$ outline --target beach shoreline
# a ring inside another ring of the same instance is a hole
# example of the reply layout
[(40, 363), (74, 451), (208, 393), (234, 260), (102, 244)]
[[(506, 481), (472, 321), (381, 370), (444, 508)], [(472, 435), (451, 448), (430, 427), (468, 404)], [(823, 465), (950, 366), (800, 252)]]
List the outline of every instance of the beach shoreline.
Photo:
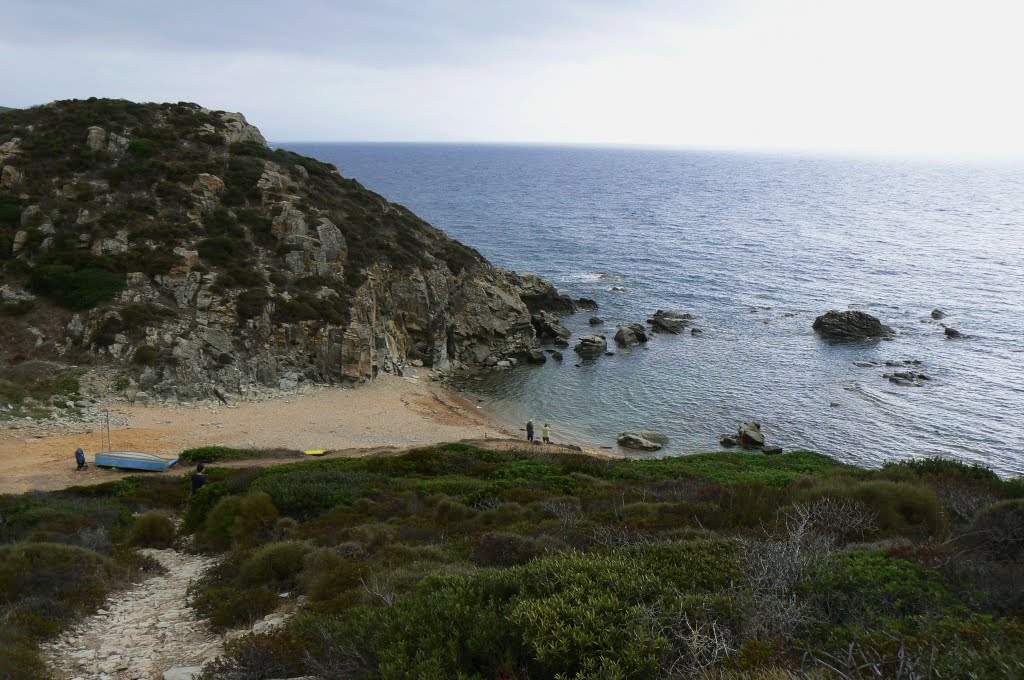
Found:
[[(464, 395), (441, 383), (429, 369), (411, 368), (402, 377), (384, 374), (371, 382), (354, 388), (309, 386), (296, 393), (271, 400), (228, 405), (203, 402), (171, 406), (111, 402), (106, 406), (113, 422), (128, 424), (111, 426), (112, 449), (144, 451), (172, 457), (189, 448), (220, 445), (241, 448), (304, 450), (327, 449), (334, 456), (371, 455), (448, 442), (466, 441), (498, 448), (510, 448), (526, 438), (515, 426), (491, 415), (469, 395)], [(40, 421), (34, 427), (0, 431), (0, 494), (52, 490), (116, 480), (132, 472), (99, 469), (91, 463), (101, 444), (100, 428), (93, 426), (60, 427)], [(77, 447), (85, 449), (89, 467), (83, 472), (76, 472), (73, 453)], [(268, 458), (238, 463), (259, 466), (295, 462), (295, 457), (278, 459)], [(174, 472), (181, 473), (190, 466), (180, 464)], [(601, 455), (598, 451), (581, 448), (583, 452)]]

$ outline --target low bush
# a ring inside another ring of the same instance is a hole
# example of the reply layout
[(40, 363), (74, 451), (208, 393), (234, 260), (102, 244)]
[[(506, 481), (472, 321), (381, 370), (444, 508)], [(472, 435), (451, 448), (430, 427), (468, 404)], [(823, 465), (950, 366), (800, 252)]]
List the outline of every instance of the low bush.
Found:
[(207, 446), (184, 450), (179, 455), (180, 461), (191, 463), (210, 463), (235, 460), (242, 460), (258, 458), (267, 454), (261, 449), (243, 449), (220, 446)]
[(304, 561), (311, 548), (309, 544), (297, 541), (284, 541), (266, 545), (257, 550), (249, 559), (242, 563), (238, 575), (238, 580), (241, 585), (249, 587), (265, 586), (279, 592), (292, 591), (297, 585), (297, 578), (303, 567)]
[(473, 561), (480, 566), (495, 566), (506, 567), (525, 563), (544, 555), (569, 549), (565, 543), (555, 538), (546, 536), (539, 538), (524, 536), (502, 531), (484, 533), (473, 548)]
[(225, 550), (233, 544), (252, 545), (270, 536), (278, 516), (277, 509), (267, 493), (257, 491), (243, 496), (232, 495), (221, 498), (206, 516), (203, 530), (200, 535), (200, 541), (207, 547), (214, 550)]
[(1016, 499), (998, 502), (981, 510), (965, 534), (960, 537), (959, 541), (968, 548), (983, 554), (995, 560), (1015, 561), (1024, 559), (1024, 500)]
[(280, 598), (276, 593), (265, 587), (258, 587), (249, 589), (239, 590), (232, 588), (215, 588), (203, 591), (194, 597), (190, 603), (192, 607), (200, 617), (206, 618), (212, 628), (219, 631), (240, 625), (250, 625), (277, 608)]
[(135, 517), (126, 539), (126, 544), (132, 547), (154, 548), (161, 549), (170, 548), (174, 542), (176, 531), (174, 522), (164, 514), (159, 512), (149, 512)]

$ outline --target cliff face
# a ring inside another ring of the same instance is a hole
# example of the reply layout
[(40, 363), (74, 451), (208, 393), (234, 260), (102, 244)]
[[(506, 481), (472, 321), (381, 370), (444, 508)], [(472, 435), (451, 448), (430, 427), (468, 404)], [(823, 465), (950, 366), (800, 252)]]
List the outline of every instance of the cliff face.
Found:
[(493, 267), (479, 253), (447, 237), (402, 207), (341, 176), (334, 166), (268, 146), (260, 133), (239, 114), (209, 111), (193, 104), (140, 104), (108, 100), (65, 101), (0, 114), (0, 262), (3, 266), (0, 313), (5, 315), (0, 360), (9, 363), (31, 358), (110, 364), (145, 390), (186, 398), (208, 396), (218, 387), (243, 394), (262, 385), (289, 387), (299, 381), (357, 383), (414, 360), (444, 370), (527, 354), (538, 346), (530, 312), (573, 305), (546, 281)]

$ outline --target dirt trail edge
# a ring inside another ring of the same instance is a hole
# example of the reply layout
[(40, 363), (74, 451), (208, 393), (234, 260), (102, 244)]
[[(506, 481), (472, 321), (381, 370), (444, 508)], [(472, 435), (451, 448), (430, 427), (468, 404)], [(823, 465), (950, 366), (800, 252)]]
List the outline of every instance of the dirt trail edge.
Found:
[(74, 678), (108, 680), (148, 680), (161, 677), (164, 671), (172, 667), (199, 666), (222, 653), (222, 638), (210, 630), (204, 621), (198, 620), (185, 601), (188, 584), (216, 561), (211, 558), (169, 550), (140, 550), (153, 557), (165, 567), (168, 574), (151, 578), (130, 589), (113, 594), (105, 608), (78, 622), (56, 640), (42, 646), (43, 657), (56, 678), (63, 680)]

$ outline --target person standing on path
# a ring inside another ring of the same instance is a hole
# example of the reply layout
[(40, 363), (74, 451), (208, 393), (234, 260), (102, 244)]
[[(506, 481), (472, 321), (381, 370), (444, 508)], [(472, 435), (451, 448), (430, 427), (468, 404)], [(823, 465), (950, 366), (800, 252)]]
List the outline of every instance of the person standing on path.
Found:
[(82, 448), (77, 448), (75, 452), (75, 457), (77, 465), (76, 471), (80, 471), (87, 468), (86, 460), (84, 452)]
[(196, 467), (196, 471), (191, 476), (191, 494), (194, 496), (206, 483), (207, 479), (205, 473), (205, 463), (199, 463)]
[(526, 425), (526, 430), (527, 440), (532, 443), (534, 440), (534, 427), (532, 419), (529, 419)]
[(548, 423), (545, 423), (542, 429), (542, 439), (545, 444), (550, 444), (550, 427)]

